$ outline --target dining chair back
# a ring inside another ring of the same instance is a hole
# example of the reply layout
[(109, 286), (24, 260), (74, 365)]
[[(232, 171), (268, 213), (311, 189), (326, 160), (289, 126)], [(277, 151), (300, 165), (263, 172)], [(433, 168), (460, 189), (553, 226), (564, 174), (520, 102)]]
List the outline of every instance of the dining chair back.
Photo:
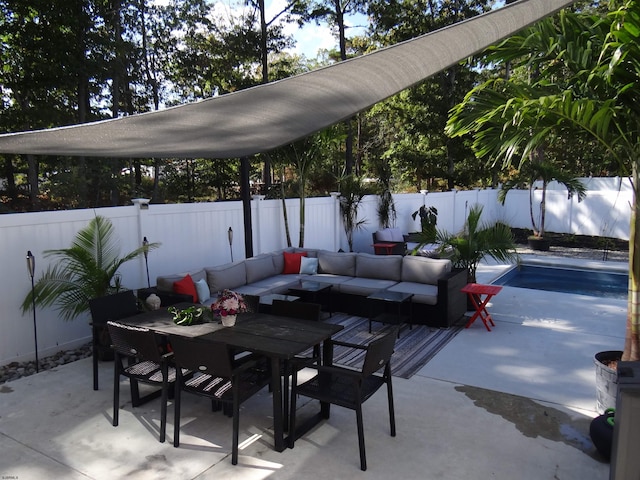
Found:
[[(180, 421), (182, 392), (187, 392), (212, 399), (232, 407), (233, 434), (232, 443), (232, 464), (238, 464), (239, 425), (240, 404), (256, 394), (269, 383), (271, 376), (266, 358), (254, 355), (247, 355), (238, 360), (233, 358), (233, 351), (224, 343), (172, 335), (169, 340), (173, 350), (177, 373), (174, 410), (174, 447), (180, 446)], [(184, 371), (194, 372), (191, 377), (184, 377)]]
[(258, 295), (244, 294), (242, 296), (246, 305), (247, 305), (249, 311), (252, 312), (258, 313), (259, 311), (259, 304), (260, 298)]
[(109, 295), (88, 300), (91, 317), (92, 341), (93, 385), (93, 390), (98, 390), (98, 362), (100, 358), (107, 359), (111, 359), (113, 354), (106, 324), (108, 320), (117, 321), (138, 314), (139, 310), (136, 297), (132, 291), (128, 290)]
[(290, 447), (294, 448), (296, 436), (296, 408), (297, 396), (301, 395), (331, 404), (354, 410), (356, 414), (361, 470), (367, 470), (364, 434), (362, 408), (362, 404), (377, 392), (379, 388), (386, 384), (388, 401), (390, 424), (390, 433), (392, 437), (396, 436), (395, 418), (392, 385), (391, 366), (391, 357), (393, 353), (397, 332), (396, 328), (365, 346), (332, 340), (332, 344), (357, 349), (366, 350), (364, 362), (361, 369), (346, 368), (339, 365), (318, 365), (300, 364), (303, 366), (316, 369), (318, 374), (297, 386), (297, 377), (298, 369), (294, 363), (292, 383), (290, 419), (289, 425), (292, 433), (290, 437)]
[[(161, 394), (161, 416), (159, 442), (165, 442), (167, 407), (169, 388), (175, 383), (176, 375), (175, 368), (168, 363), (172, 353), (163, 353), (161, 344), (154, 331), (144, 328), (126, 325), (108, 320), (107, 325), (112, 342), (112, 347), (114, 351), (114, 387), (113, 410), (113, 426), (117, 426), (119, 422), (119, 402), (120, 376), (129, 378), (131, 390), (132, 404), (135, 407)], [(139, 394), (138, 382), (160, 386), (160, 390), (148, 394), (141, 398)], [(123, 360), (127, 360), (126, 365)]]

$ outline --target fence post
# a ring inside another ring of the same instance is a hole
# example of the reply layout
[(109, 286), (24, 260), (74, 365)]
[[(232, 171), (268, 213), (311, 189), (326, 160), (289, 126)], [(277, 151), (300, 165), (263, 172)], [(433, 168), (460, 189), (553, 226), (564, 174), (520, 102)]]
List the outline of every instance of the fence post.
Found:
[[(143, 241), (148, 224), (148, 214), (150, 199), (136, 198), (131, 200), (136, 209), (136, 213), (138, 230), (137, 240), (138, 240), (136, 248), (143, 245)], [(147, 279), (145, 257), (141, 255), (139, 258), (139, 278)], [(141, 285), (145, 282), (138, 281), (137, 284)], [(155, 241), (152, 238), (150, 242)]]
[(340, 205), (340, 192), (330, 192), (331, 196), (334, 200), (334, 251), (338, 251), (340, 248), (340, 228), (341, 224)]
[(261, 213), (263, 201), (266, 197), (265, 195), (260, 195), (256, 194), (251, 196), (255, 204), (256, 212), (254, 226), (254, 230), (256, 234), (253, 237), (256, 249), (258, 255), (262, 253), (261, 241), (262, 235), (261, 230), (262, 226), (261, 221)]

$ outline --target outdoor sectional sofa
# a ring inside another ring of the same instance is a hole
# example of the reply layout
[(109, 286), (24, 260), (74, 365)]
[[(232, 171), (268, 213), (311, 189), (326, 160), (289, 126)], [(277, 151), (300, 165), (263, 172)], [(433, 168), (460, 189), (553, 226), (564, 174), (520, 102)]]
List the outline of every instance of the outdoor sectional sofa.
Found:
[[(309, 249), (296, 249), (292, 248), (214, 267), (208, 267), (193, 271), (157, 277), (157, 290), (160, 295), (164, 293), (175, 293), (177, 288), (185, 282), (187, 273), (200, 290), (199, 301), (204, 304), (211, 304), (222, 289), (229, 289), (242, 294), (259, 296), (277, 293), (285, 293), (305, 279), (333, 285), (330, 291), (332, 310), (363, 316), (369, 316), (369, 305), (365, 297), (376, 291), (386, 289), (394, 291), (412, 293), (412, 323), (440, 327), (448, 327), (458, 322), (466, 311), (466, 297), (460, 290), (466, 283), (466, 270), (454, 269), (450, 260), (411, 256), (390, 255), (382, 256), (363, 253), (348, 253)], [(302, 274), (296, 266), (303, 263)]]

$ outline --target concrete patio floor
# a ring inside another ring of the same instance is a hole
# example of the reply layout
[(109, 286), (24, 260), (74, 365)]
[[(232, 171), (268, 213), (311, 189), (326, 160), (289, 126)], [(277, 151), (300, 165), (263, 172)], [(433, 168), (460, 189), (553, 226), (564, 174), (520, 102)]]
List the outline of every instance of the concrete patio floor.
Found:
[[(394, 378), (397, 436), (390, 438), (385, 392), (379, 392), (365, 404), (364, 415), (368, 470), (360, 472), (354, 412), (333, 406), (330, 420), (322, 423), (282, 453), (273, 452), (270, 419), (271, 400), (267, 389), (242, 406), (240, 441), (246, 443), (237, 466), (230, 465), (231, 419), (209, 411), (207, 402), (189, 395), (184, 399), (180, 449), (173, 447), (173, 407), (169, 406), (167, 443), (158, 443), (159, 404), (157, 400), (132, 410), (127, 387), (122, 390), (119, 428), (112, 427), (112, 363), (100, 363), (100, 391), (91, 390), (91, 358), (85, 359), (0, 386), (0, 475), (5, 479), (29, 480), (47, 478), (84, 479), (300, 479), (526, 479), (608, 479), (610, 465), (602, 460), (589, 440), (588, 428), (595, 411), (595, 373), (592, 356), (599, 350), (622, 349), (626, 314), (626, 301), (505, 287), (489, 307), (497, 327), (488, 333), (480, 321), (460, 333), (411, 379)], [(482, 265), (477, 280), (486, 283), (506, 267), (499, 265)], [(303, 401), (300, 409), (309, 411), (317, 406)]]

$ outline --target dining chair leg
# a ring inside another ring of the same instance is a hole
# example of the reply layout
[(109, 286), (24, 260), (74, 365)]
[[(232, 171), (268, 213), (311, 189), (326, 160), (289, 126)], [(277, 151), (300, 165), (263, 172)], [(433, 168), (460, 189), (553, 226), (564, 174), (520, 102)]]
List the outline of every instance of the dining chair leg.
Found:
[(390, 427), (390, 433), (392, 437), (396, 436), (395, 414), (394, 411), (394, 403), (393, 396), (391, 378), (387, 383), (388, 403), (389, 407)]
[(120, 377), (120, 371), (119, 364), (120, 360), (118, 355), (116, 351), (114, 361), (114, 374), (113, 397), (113, 413), (112, 426), (118, 426), (119, 420), (119, 399)]
[(181, 387), (182, 379), (180, 375), (176, 379), (175, 385), (174, 406), (174, 434), (173, 443), (174, 447), (179, 447), (180, 439), (180, 426), (181, 404)]
[(360, 458), (361, 466), (361, 470), (366, 471), (367, 467), (366, 463), (365, 442), (364, 437), (363, 418), (362, 409), (361, 405), (358, 405), (355, 410), (356, 410), (357, 424), (358, 435)]
[(292, 373), (291, 385), (292, 385), (290, 398), (289, 425), (289, 448), (293, 449), (295, 444), (296, 413), (297, 403), (297, 395), (296, 391), (297, 377), (297, 371), (294, 367)]
[(168, 383), (168, 367), (166, 363), (162, 363), (162, 369), (163, 381), (161, 399), (161, 414), (160, 433), (160, 437), (159, 439), (160, 443), (164, 443), (166, 438), (166, 424), (167, 414), (168, 392), (169, 388)]
[(233, 428), (232, 451), (232, 464), (235, 465), (238, 463), (238, 455), (239, 433), (239, 396), (237, 391), (237, 387), (234, 386), (233, 411)]
[(283, 365), (283, 387), (282, 391), (283, 399), (283, 429), (286, 433), (289, 429), (289, 398), (290, 394), (289, 389), (290, 385), (289, 378), (289, 373), (290, 367), (289, 362), (285, 361)]
[(92, 343), (92, 356), (93, 378), (93, 390), (98, 390), (98, 350), (96, 342), (95, 334), (94, 332)]

